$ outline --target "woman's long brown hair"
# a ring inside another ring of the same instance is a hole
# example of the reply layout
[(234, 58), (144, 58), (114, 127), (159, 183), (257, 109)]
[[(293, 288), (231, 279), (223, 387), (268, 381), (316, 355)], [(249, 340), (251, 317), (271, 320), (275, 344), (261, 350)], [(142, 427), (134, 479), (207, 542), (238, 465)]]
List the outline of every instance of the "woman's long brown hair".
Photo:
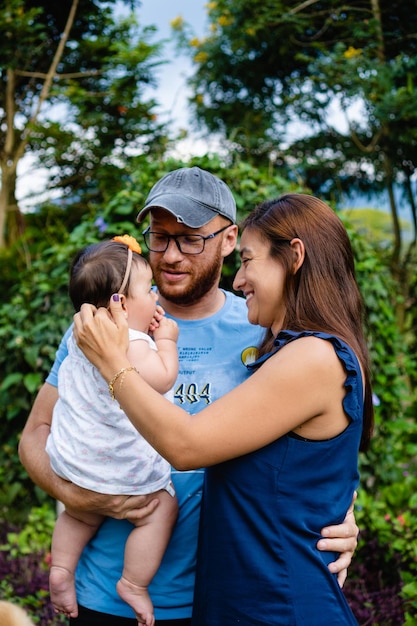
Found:
[[(353, 251), (345, 227), (332, 209), (318, 198), (304, 194), (288, 194), (279, 198), (261, 203), (246, 217), (241, 228), (253, 230), (269, 244), (271, 257), (280, 261), (286, 270), (285, 298), (286, 302), (286, 312), (283, 328), (297, 332), (305, 330), (324, 332), (335, 335), (344, 341), (353, 349), (360, 361), (364, 371), (365, 389), (364, 415), (361, 450), (368, 448), (373, 428), (373, 408), (370, 378), (370, 359), (363, 328), (363, 303), (356, 280)], [(292, 270), (293, 256), (289, 242), (296, 237), (303, 241), (305, 248), (305, 260), (295, 275)], [(260, 347), (260, 356), (272, 350), (274, 338), (269, 330)]]

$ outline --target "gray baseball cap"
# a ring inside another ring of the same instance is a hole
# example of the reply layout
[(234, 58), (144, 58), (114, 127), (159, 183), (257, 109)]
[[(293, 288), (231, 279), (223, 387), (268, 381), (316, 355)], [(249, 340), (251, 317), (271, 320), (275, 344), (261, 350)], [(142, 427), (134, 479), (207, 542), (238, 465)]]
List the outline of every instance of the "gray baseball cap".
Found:
[(221, 215), (235, 223), (236, 219), (236, 204), (230, 189), (224, 182), (207, 171), (195, 166), (190, 168), (181, 168), (168, 173), (153, 186), (146, 200), (145, 206), (138, 215), (137, 221), (141, 222), (152, 208), (163, 208), (176, 217), (177, 221), (183, 223), (190, 228), (198, 228), (208, 223), (217, 215)]

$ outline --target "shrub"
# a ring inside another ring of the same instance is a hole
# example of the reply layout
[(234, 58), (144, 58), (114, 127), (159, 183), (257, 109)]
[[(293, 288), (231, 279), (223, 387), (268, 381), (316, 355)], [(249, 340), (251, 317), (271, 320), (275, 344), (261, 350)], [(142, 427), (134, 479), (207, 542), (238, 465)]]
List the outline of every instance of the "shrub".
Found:
[(367, 530), (361, 533), (360, 543), (349, 571), (349, 575), (344, 587), (345, 595), (360, 625), (379, 626), (401, 626), (404, 622), (404, 609), (401, 595), (402, 581), (397, 569), (400, 560), (399, 555), (389, 561), (385, 558), (386, 552), (385, 546), (378, 543)]
[(63, 626), (68, 624), (68, 620), (61, 615), (55, 614), (49, 598), (49, 548), (55, 517), (54, 512), (50, 505), (46, 505), (32, 510), (23, 529), (17, 527), (4, 520), (0, 522), (0, 595), (1, 599), (10, 601), (23, 607), (35, 623), (41, 626)]

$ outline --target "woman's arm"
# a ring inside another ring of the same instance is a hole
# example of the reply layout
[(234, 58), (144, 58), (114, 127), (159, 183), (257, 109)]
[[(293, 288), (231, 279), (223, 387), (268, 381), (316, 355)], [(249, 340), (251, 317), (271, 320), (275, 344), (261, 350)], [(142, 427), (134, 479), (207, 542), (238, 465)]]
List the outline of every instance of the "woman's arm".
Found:
[[(308, 437), (316, 431), (316, 439), (333, 437), (346, 427), (347, 419), (342, 408), (344, 372), (331, 344), (314, 337), (306, 337), (290, 343), (270, 359), (245, 382), (197, 414), (191, 416), (179, 407), (171, 404), (151, 389), (135, 371), (129, 371), (124, 378), (122, 387), (115, 383), (117, 401), (135, 426), (154, 448), (178, 469), (183, 470), (208, 466), (249, 453), (266, 445), (302, 424)], [(89, 305), (83, 305), (81, 312), (74, 317), (77, 342), (86, 355), (100, 370), (106, 380), (111, 380), (118, 371), (130, 366), (126, 355), (127, 341), (127, 325), (119, 302), (112, 301), (111, 308), (114, 324), (104, 309), (96, 310)], [(319, 419), (320, 428), (313, 426)]]

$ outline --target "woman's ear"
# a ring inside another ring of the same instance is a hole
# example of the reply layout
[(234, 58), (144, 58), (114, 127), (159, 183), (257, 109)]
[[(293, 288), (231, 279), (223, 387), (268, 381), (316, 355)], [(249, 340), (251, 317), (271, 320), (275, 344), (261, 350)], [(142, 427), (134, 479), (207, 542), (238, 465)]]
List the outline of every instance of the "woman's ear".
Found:
[(304, 244), (302, 240), (298, 238), (293, 238), (290, 243), (291, 248), (293, 253), (293, 274), (296, 274), (302, 265), (304, 261), (305, 255), (305, 249)]

